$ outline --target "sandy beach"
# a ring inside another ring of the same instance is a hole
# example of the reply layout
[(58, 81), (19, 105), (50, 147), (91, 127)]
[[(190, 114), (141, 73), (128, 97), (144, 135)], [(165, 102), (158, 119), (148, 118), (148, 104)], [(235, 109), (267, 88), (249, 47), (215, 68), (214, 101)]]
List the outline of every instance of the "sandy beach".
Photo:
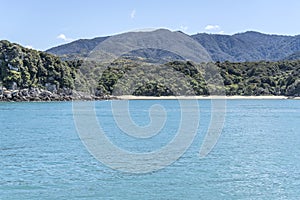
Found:
[(124, 100), (167, 100), (178, 99), (182, 100), (197, 99), (202, 100), (221, 99), (231, 100), (238, 99), (243, 99), (248, 100), (246, 99), (253, 100), (268, 100), (289, 99), (300, 100), (300, 97), (290, 98), (292, 97), (282, 96), (162, 96), (158, 97), (152, 96), (138, 96), (128, 95), (125, 95), (121, 96), (115, 96), (119, 99)]

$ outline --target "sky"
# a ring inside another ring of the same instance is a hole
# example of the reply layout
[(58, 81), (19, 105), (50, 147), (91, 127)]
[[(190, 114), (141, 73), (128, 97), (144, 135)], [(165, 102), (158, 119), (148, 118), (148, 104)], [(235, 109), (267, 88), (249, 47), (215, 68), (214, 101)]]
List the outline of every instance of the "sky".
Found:
[(81, 0), (9, 0), (0, 0), (0, 40), (4, 39), (15, 42), (27, 47), (43, 50), (79, 39), (111, 35), (129, 31), (160, 28), (166, 28), (174, 31), (180, 30), (188, 34), (193, 34), (205, 32), (209, 33), (232, 34), (251, 30), (271, 34), (292, 35), (296, 35), (300, 34), (300, 26), (298, 25), (300, 17), (300, 0), (294, 0), (184, 0)]

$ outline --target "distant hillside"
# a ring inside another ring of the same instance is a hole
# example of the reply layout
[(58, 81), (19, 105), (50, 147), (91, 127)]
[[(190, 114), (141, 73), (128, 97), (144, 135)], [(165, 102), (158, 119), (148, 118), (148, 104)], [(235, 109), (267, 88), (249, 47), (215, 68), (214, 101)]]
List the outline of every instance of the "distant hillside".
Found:
[(47, 52), (53, 54), (58, 55), (63, 58), (67, 59), (71, 59), (79, 57), (85, 57), (98, 45), (109, 37), (96, 37), (98, 38), (90, 39), (80, 39), (67, 44), (62, 45), (57, 47), (54, 47), (46, 51)]
[(214, 61), (224, 61), (226, 60), (231, 61), (258, 61), (262, 60), (269, 61), (274, 61), (281, 60), (290, 55), (300, 50), (300, 36), (289, 36), (271, 35), (263, 34), (258, 32), (248, 31), (250, 32), (241, 33), (230, 36), (230, 35), (201, 34), (190, 36), (199, 42), (210, 54)]
[(159, 29), (151, 32), (129, 32), (104, 38), (97, 38), (89, 40), (80, 40), (64, 45), (47, 50), (47, 52), (66, 58), (73, 58), (74, 55), (81, 57), (87, 56), (99, 59), (99, 58), (103, 57), (107, 58), (111, 56), (111, 58), (125, 57), (129, 57), (134, 60), (141, 60), (149, 62), (155, 62), (162, 63), (177, 60), (190, 60), (198, 62), (206, 61), (212, 61), (207, 51), (196, 41), (189, 36), (181, 32), (174, 32), (164, 29)]
[(297, 52), (292, 54), (283, 59), (284, 60), (300, 60), (300, 51)]
[(122, 57), (129, 57), (134, 60), (140, 60), (144, 62), (149, 62), (154, 63), (156, 62), (161, 63), (168, 62), (176, 60), (190, 60), (196, 62), (205, 62), (212, 61), (207, 51), (197, 42), (187, 35), (183, 33), (179, 32), (172, 32), (168, 30), (164, 29), (160, 29), (155, 31), (149, 32), (130, 32), (112, 36), (99, 44), (97, 47), (95, 47), (89, 57), (90, 58), (96, 59), (101, 62), (110, 60), (110, 62), (115, 59)]
[[(291, 55), (299, 51), (300, 51), (300, 35), (296, 36), (292, 36), (270, 35), (251, 31), (232, 35), (211, 34), (201, 33), (195, 35), (189, 36), (203, 46), (205, 51), (207, 52), (213, 61), (226, 61), (226, 60), (234, 62), (253, 61), (258, 61), (262, 60), (269, 61), (273, 61), (282, 60)], [(112, 37), (104, 37), (92, 39), (79, 40), (47, 50), (47, 52), (69, 59), (76, 57), (86, 57), (94, 48), (98, 48), (109, 38), (113, 38), (117, 36), (110, 36)], [(134, 38), (138, 39), (140, 38), (144, 38), (147, 45), (155, 46), (157, 41), (161, 45), (171, 45), (167, 42), (179, 40), (176, 44), (180, 47), (180, 45), (184, 45), (184, 41), (180, 41), (180, 38), (174, 38), (173, 34), (166, 34), (168, 30), (159, 30), (151, 32), (131, 32), (118, 35), (121, 43), (127, 44)], [(159, 61), (161, 53), (156, 51), (157, 55), (153, 54), (153, 48), (150, 52), (142, 53), (142, 56), (140, 51), (131, 52), (131, 57), (142, 57), (146, 60), (150, 58)], [(190, 46), (191, 51), (198, 51), (191, 46)], [(147, 42), (147, 34), (151, 35)], [(140, 44), (141, 48), (143, 47), (143, 43)], [(154, 37), (158, 40), (153, 40)], [(194, 52), (195, 54), (200, 52)], [(200, 54), (204, 54), (201, 51)]]

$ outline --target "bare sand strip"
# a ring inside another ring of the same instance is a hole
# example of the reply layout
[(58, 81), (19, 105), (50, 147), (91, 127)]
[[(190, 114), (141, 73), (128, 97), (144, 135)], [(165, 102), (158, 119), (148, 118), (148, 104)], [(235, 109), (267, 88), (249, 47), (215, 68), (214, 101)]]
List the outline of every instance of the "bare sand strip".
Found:
[(184, 100), (191, 100), (195, 99), (202, 100), (221, 99), (227, 99), (229, 100), (233, 99), (237, 99), (253, 100), (270, 100), (275, 99), (273, 100), (284, 99), (295, 99), (300, 100), (300, 97), (291, 98), (284, 96), (162, 96), (158, 97), (154, 96), (138, 96), (128, 95), (124, 95), (122, 96), (117, 96), (116, 95), (117, 99), (126, 100), (174, 100), (172, 99), (179, 100), (177, 99)]

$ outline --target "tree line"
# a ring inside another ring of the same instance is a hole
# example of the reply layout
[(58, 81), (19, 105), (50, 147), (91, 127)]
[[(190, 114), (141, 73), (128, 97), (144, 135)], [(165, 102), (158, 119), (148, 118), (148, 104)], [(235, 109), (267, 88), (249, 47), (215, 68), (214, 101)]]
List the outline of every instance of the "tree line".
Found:
[(226, 62), (195, 63), (188, 61), (175, 61), (164, 64), (157, 65), (140, 61), (121, 58), (110, 64), (100, 63), (93, 61), (74, 60), (64, 61), (59, 57), (40, 51), (30, 49), (5, 41), (0, 41), (0, 84), (7, 88), (15, 87), (20, 89), (25, 88), (39, 88), (48, 89), (49, 86), (58, 90), (65, 88), (73, 90), (89, 92), (98, 96), (109, 95), (134, 95), (157, 96), (180, 95), (208, 95), (215, 94), (238, 95), (248, 96), (271, 95), (300, 96), (300, 60), (290, 61), (282, 61), (270, 62), (266, 61), (250, 62)]

